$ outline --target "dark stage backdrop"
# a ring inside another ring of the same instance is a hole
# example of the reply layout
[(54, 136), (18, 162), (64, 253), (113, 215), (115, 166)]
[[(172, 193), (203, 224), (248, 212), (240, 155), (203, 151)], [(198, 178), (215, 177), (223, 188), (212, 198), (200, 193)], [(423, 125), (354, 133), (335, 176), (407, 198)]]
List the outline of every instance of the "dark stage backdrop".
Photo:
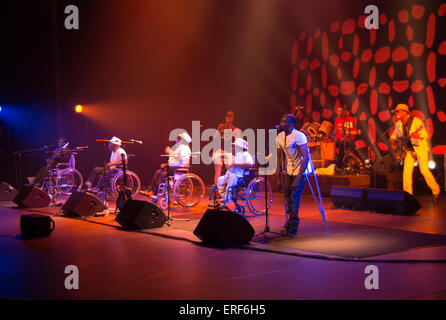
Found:
[[(444, 63), (440, 48), (443, 29), (440, 24), (444, 19), (438, 1), (426, 6), (421, 18), (412, 18), (412, 6), (406, 1), (374, 1), (387, 17), (372, 44), (369, 32), (357, 27), (357, 21), (369, 1), (221, 0), (158, 0), (26, 1), (2, 1), (1, 35), (6, 45), (1, 51), (0, 103), (3, 107), (0, 118), (11, 135), (9, 150), (14, 151), (54, 144), (59, 136), (67, 136), (73, 146), (89, 145), (89, 150), (77, 155), (77, 166), (85, 177), (92, 167), (102, 163), (104, 153), (102, 145), (94, 140), (117, 136), (125, 140), (131, 138), (144, 141), (142, 145), (132, 144), (125, 149), (136, 156), (130, 160), (130, 168), (138, 173), (145, 185), (149, 183), (153, 172), (160, 164), (170, 130), (177, 128), (191, 129), (192, 120), (200, 120), (204, 129), (217, 127), (229, 109), (235, 112), (237, 125), (242, 128), (272, 128), (289, 109), (291, 91), (293, 103), (306, 104), (308, 113), (314, 120), (333, 119), (332, 112), (337, 102), (356, 108), (355, 117), (365, 114), (364, 127), (382, 127), (388, 116), (382, 112), (388, 105), (389, 95), (395, 104), (413, 88), (420, 89), (417, 79), (423, 84), (421, 90), (412, 94), (414, 106), (424, 106), (425, 120), (432, 120), (433, 140), (440, 145), (444, 101), (441, 97)], [(64, 7), (71, 4), (77, 5), (80, 12), (80, 30), (64, 29)], [(394, 81), (402, 81), (409, 62), (413, 69), (406, 92), (395, 94), (389, 72), (390, 64), (394, 64)], [(45, 158), (41, 151), (23, 159), (24, 176), (34, 175)], [(422, 42), (424, 49), (420, 57), (413, 57), (405, 37), (409, 24), (413, 29), (413, 42)], [(426, 31), (431, 13), (435, 16), (435, 32), (431, 46), (426, 45)], [(208, 182), (212, 182), (213, 166), (196, 165), (194, 169)], [(419, 94), (426, 94), (430, 89), (435, 100), (435, 106), (419, 102)], [(427, 58), (435, 54), (435, 75), (426, 73)], [(2, 171), (2, 176), (14, 183), (12, 154), (9, 158), (9, 171)], [(405, 7), (411, 17), (407, 23), (399, 22), (398, 12)], [(394, 19), (396, 34), (393, 42), (388, 40), (388, 25)], [(387, 53), (377, 51), (381, 46), (389, 46), (390, 58), (378, 63), (373, 59), (384, 59)], [(392, 54), (399, 45), (408, 50), (408, 59), (402, 59), (404, 52)], [(82, 114), (73, 113), (76, 103), (85, 106)], [(363, 53), (367, 49), (371, 50), (371, 60), (362, 61)], [(355, 78), (352, 67), (357, 57), (360, 67)], [(355, 35), (359, 38), (358, 52), (352, 52)], [(376, 63), (376, 77), (374, 81), (368, 70)], [(325, 38), (328, 43), (328, 57), (321, 48)], [(321, 69), (326, 69), (327, 83), (323, 85)], [(364, 93), (358, 92), (359, 88), (362, 83), (366, 84)], [(336, 58), (332, 55), (338, 55), (338, 66), (332, 64)], [(366, 146), (369, 140), (364, 135), (363, 142)], [(390, 63), (394, 55), (399, 60)]]

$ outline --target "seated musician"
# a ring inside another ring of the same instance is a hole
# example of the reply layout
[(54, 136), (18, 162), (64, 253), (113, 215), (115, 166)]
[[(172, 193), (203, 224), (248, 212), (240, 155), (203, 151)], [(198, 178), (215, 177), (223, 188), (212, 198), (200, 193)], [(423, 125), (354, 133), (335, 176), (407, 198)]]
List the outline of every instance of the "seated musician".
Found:
[[(168, 165), (168, 169), (167, 175), (172, 176), (176, 170), (188, 167), (190, 162), (191, 150), (189, 146), (192, 140), (187, 132), (184, 132), (177, 137), (177, 142), (172, 148), (166, 147), (165, 151), (169, 156)], [(156, 195), (158, 191), (159, 184), (162, 182), (166, 175), (166, 170), (167, 164), (163, 163), (160, 168), (155, 171), (154, 176), (147, 192), (142, 191), (141, 193), (147, 195)]]
[(50, 169), (56, 168), (60, 164), (68, 164), (70, 160), (71, 156), (71, 152), (64, 152), (64, 150), (68, 149), (68, 145), (69, 143), (67, 139), (61, 136), (58, 141), (56, 150), (55, 149), (51, 158), (46, 159), (46, 165), (39, 170), (34, 179), (33, 184), (38, 187), (41, 187), (44, 180), (48, 174)]
[(342, 107), (338, 107), (336, 111), (337, 117), (335, 121), (335, 136), (336, 146), (339, 150), (338, 155), (336, 162), (336, 168), (341, 171), (344, 167), (343, 161), (347, 151), (354, 147), (354, 141), (357, 133), (356, 126), (356, 122), (354, 118), (350, 116), (349, 112)]
[(248, 142), (240, 138), (236, 138), (233, 144), (235, 156), (233, 158), (225, 175), (218, 178), (218, 183), (217, 185), (218, 191), (223, 200), (226, 205), (230, 203), (231, 199), (227, 192), (229, 188), (237, 185), (239, 178), (243, 178), (245, 169), (254, 163), (253, 159), (250, 153), (247, 151), (248, 147)]
[[(119, 172), (119, 170), (122, 166), (122, 159), (121, 155), (124, 155), (126, 165), (128, 160), (127, 155), (125, 151), (121, 146), (121, 139), (116, 137), (112, 137), (109, 141), (108, 148), (111, 152), (109, 161), (106, 165), (106, 171), (109, 176), (113, 176)], [(88, 190), (96, 187), (99, 181), (99, 177), (104, 174), (104, 167), (95, 167), (90, 174), (84, 186)]]

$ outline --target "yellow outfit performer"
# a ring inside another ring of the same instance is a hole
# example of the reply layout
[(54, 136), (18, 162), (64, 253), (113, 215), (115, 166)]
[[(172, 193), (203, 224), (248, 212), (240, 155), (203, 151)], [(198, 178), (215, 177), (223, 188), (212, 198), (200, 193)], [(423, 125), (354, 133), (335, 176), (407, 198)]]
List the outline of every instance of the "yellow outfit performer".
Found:
[(397, 138), (406, 138), (407, 142), (406, 149), (407, 151), (404, 159), (403, 180), (403, 190), (413, 195), (413, 172), (415, 161), (417, 161), (421, 172), (426, 182), (433, 194), (434, 203), (437, 204), (439, 200), (440, 188), (428, 166), (429, 154), (428, 133), (422, 120), (416, 117), (411, 115), (408, 105), (402, 104), (398, 104), (392, 112), (395, 113), (398, 120), (395, 124), (394, 130), (390, 138), (390, 142), (394, 143)]

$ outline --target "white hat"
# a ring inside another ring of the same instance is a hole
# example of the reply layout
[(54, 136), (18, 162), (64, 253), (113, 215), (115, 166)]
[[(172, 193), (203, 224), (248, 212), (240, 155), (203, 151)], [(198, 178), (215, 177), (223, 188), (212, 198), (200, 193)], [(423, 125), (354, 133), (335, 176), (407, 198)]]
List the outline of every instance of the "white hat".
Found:
[(110, 143), (120, 146), (121, 146), (121, 139), (118, 138), (114, 136), (114, 138), (113, 136), (111, 140), (110, 138)]
[(240, 138), (236, 138), (234, 143), (232, 143), (238, 147), (245, 149), (248, 149), (248, 142)]
[(192, 139), (191, 138), (187, 132), (183, 132), (183, 133), (179, 135), (185, 142), (190, 143), (191, 143)]

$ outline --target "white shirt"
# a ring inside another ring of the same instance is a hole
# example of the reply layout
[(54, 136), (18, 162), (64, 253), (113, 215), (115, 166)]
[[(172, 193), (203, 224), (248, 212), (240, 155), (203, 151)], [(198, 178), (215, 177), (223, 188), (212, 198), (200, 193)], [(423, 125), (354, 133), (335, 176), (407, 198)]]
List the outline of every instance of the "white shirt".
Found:
[[(277, 137), (276, 140), (278, 148), (280, 148), (284, 151), (287, 161), (287, 175), (296, 175), (298, 174), (302, 159), (302, 157), (299, 146), (307, 144), (308, 140), (306, 136), (303, 132), (294, 129), (289, 135), (285, 137), (285, 132), (281, 132)], [(313, 172), (312, 168), (311, 157), (310, 159), (307, 168), (303, 174), (308, 174)]]
[(180, 144), (176, 144), (172, 147), (170, 152), (169, 155), (170, 155), (168, 163), (170, 167), (186, 167), (189, 163), (190, 158), (191, 154), (191, 150), (189, 146), (185, 144), (181, 143)]
[[(232, 159), (232, 163), (235, 164), (248, 164), (253, 165), (254, 163), (253, 159), (250, 153), (246, 151), (242, 152), (238, 152)], [(243, 177), (244, 173), (244, 169), (242, 168), (233, 167), (228, 170), (230, 174), (234, 174), (238, 176), (239, 177)]]
[[(124, 149), (120, 148), (115, 151), (112, 151), (110, 157), (110, 162), (121, 162), (122, 164), (121, 154), (124, 154), (125, 158), (126, 161), (127, 159), (127, 155)], [(111, 169), (114, 169), (118, 166), (112, 166)]]

